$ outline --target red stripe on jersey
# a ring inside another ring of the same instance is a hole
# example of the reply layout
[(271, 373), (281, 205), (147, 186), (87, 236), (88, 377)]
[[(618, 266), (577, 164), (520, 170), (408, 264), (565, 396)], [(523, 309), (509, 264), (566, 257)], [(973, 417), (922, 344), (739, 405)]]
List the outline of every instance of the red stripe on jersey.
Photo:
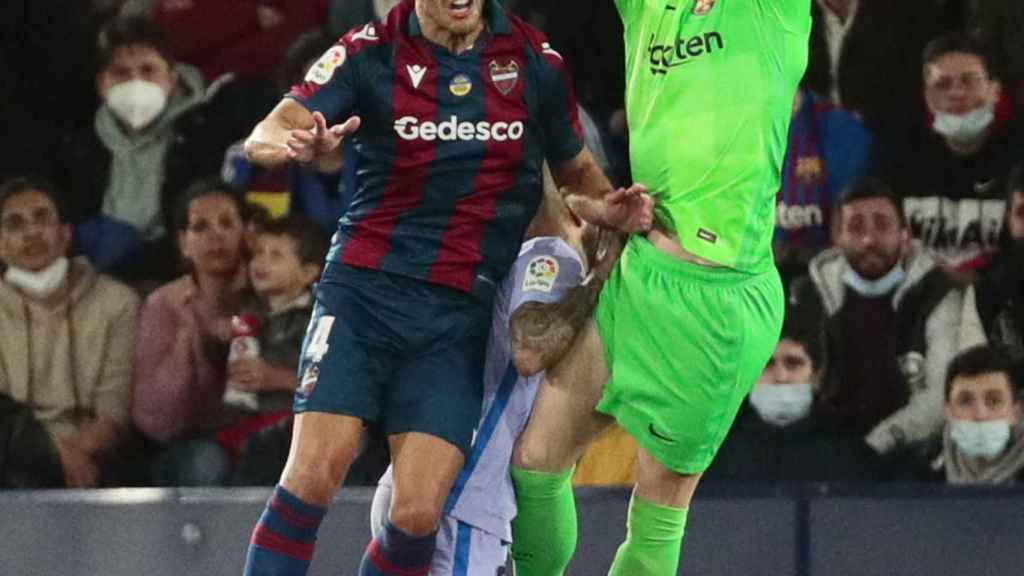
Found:
[[(515, 183), (523, 168), (525, 138), (498, 140), (492, 138), (485, 142), (485, 153), (474, 180), (473, 193), (459, 200), (455, 206), (441, 241), (439, 250), (428, 276), (428, 280), (470, 291), (473, 285), (476, 266), (483, 258), (481, 247), (486, 228), (496, 218), (495, 209), (499, 195), (512, 191)], [(481, 57), (481, 74), (485, 87), (485, 117), (490, 123), (501, 122), (511, 124), (517, 121), (529, 126), (528, 112), (524, 103), (523, 91), (527, 80), (525, 61), (519, 53), (516, 58), (501, 57), (509, 52), (503, 42), (497, 41)], [(512, 90), (506, 95), (498, 89), (492, 76), (491, 61), (505, 67), (514, 59), (518, 72), (518, 79)]]
[[(368, 214), (354, 225), (355, 230), (344, 246), (341, 256), (342, 263), (376, 270), (385, 256), (390, 250), (392, 234), (399, 217), (420, 203), (425, 187), (428, 169), (436, 154), (436, 144), (421, 139), (405, 140), (396, 134), (391, 173), (377, 206)], [(437, 114), (436, 97), (438, 68), (429, 49), (416, 39), (404, 38), (399, 43), (395, 60), (392, 94), (392, 121), (397, 123), (402, 117), (413, 117), (419, 120), (435, 118)], [(413, 70), (418, 71), (425, 67), (422, 78), (414, 78)]]

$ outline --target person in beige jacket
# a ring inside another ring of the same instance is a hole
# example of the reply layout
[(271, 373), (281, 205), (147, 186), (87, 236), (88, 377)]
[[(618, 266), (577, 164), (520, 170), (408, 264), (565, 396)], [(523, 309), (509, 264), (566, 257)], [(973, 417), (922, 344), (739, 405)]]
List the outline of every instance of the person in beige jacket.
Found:
[(116, 449), (127, 428), (131, 396), (130, 381), (139, 299), (130, 288), (95, 272), (86, 259), (66, 257), (71, 241), (71, 226), (64, 221), (60, 193), (48, 183), (20, 177), (0, 185), (0, 260), (5, 265), (0, 289), (0, 393), (30, 408), (33, 415), (47, 430), (60, 457), (67, 487), (92, 487), (104, 478), (104, 464)]

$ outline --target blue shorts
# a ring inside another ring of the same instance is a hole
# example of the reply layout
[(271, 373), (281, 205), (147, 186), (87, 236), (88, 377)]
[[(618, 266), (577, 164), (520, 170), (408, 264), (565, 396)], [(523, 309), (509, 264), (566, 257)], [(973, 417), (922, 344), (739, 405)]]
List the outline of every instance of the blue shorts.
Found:
[(440, 285), (392, 273), (330, 263), (326, 268), (317, 290), (313, 316), (306, 333), (298, 371), (299, 384), (295, 395), (294, 412), (325, 412), (351, 416), (379, 425), (386, 435), (420, 431), (440, 438), (468, 453), (481, 410), (485, 354), (491, 319), (491, 303)]

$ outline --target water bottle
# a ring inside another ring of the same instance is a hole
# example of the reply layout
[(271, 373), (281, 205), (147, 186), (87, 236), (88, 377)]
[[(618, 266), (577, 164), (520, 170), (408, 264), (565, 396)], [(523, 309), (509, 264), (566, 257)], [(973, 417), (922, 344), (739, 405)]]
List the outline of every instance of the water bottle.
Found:
[[(260, 357), (259, 326), (259, 318), (253, 314), (240, 314), (232, 317), (232, 337), (229, 348), (228, 361), (229, 366), (235, 360)], [(253, 411), (257, 411), (259, 406), (258, 398), (255, 392), (239, 390), (228, 380), (223, 398), (223, 404), (236, 408)]]

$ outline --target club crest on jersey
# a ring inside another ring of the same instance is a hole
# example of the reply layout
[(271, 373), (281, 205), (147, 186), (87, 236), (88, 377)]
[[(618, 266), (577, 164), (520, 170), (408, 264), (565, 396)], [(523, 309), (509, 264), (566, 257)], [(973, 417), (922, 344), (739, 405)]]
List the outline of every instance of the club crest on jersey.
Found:
[(472, 82), (469, 77), (464, 74), (458, 74), (450, 81), (449, 89), (452, 94), (458, 97), (463, 97), (469, 94), (472, 89)]
[(507, 96), (514, 90), (519, 78), (519, 67), (515, 60), (511, 60), (503, 66), (496, 61), (492, 60), (489, 65), (490, 79), (495, 86), (502, 94)]
[(335, 70), (344, 64), (347, 54), (345, 47), (339, 45), (331, 48), (318, 59), (311, 67), (304, 80), (320, 85), (326, 84), (332, 77)]
[(697, 0), (692, 13), (696, 16), (702, 16), (708, 14), (714, 7), (717, 0)]
[(553, 288), (558, 274), (559, 266), (557, 260), (549, 256), (538, 256), (529, 261), (526, 268), (526, 273), (523, 281), (522, 288), (522, 292), (533, 291), (551, 292)]

